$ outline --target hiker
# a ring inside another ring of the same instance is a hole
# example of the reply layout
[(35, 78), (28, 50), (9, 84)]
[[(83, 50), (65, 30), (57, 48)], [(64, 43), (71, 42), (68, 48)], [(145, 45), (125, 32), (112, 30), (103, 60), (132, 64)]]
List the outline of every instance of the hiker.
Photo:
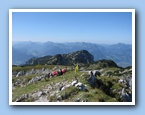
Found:
[(62, 74), (66, 73), (67, 69), (67, 67), (64, 69), (62, 69)]

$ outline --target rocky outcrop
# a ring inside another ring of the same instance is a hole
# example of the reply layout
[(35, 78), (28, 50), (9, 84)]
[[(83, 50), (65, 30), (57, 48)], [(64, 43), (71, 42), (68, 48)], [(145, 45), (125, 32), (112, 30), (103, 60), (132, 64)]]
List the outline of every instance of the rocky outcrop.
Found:
[(16, 75), (16, 77), (19, 77), (24, 75), (26, 73), (23, 71), (19, 71)]
[(118, 67), (118, 66), (114, 61), (110, 60), (102, 59), (104, 60), (100, 60), (93, 63), (97, 64), (95, 65), (101, 68), (105, 68), (114, 67)]
[(16, 99), (15, 103), (16, 102), (21, 102), (27, 99), (28, 99), (29, 95), (27, 94), (23, 94), (20, 98)]
[(46, 56), (39, 58), (33, 58), (27, 61), (25, 65), (39, 65), (37, 64), (46, 65), (44, 64), (53, 65), (72, 65), (77, 63), (84, 64), (89, 64), (93, 62), (94, 62), (94, 58), (92, 54), (91, 54), (86, 50), (81, 50), (79, 51), (67, 54), (58, 54), (54, 56)]
[(41, 58), (36, 58), (34, 57), (30, 59), (28, 61), (27, 60), (25, 65), (37, 65), (42, 64), (40, 65), (45, 65), (46, 63), (52, 56), (47, 55), (49, 56), (39, 57)]
[(45, 75), (40, 75), (42, 76), (37, 76), (33, 78), (30, 80), (29, 80), (28, 84), (34, 83), (41, 80), (45, 78)]
[(82, 50), (80, 51), (74, 52), (67, 55), (66, 56), (69, 60), (70, 58), (70, 63), (78, 63), (89, 64), (94, 62), (94, 58), (92, 54), (91, 54), (86, 50)]

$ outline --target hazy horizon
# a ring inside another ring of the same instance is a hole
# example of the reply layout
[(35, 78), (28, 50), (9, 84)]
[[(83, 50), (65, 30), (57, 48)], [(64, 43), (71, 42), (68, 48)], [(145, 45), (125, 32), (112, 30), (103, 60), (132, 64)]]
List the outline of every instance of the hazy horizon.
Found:
[(86, 43), (99, 44), (106, 44), (106, 45), (117, 44), (121, 43), (122, 44), (127, 44), (132, 45), (132, 43), (124, 43), (122, 42), (110, 43), (107, 44), (107, 43), (97, 43), (91, 42), (77, 41), (71, 42), (67, 42), (63, 41), (65, 42), (61, 42), (49, 41), (34, 41), (28, 40), (30, 41), (11, 41), (14, 42), (29, 42), (42, 43), (50, 42), (55, 43)]
[(85, 43), (98, 44), (110, 45), (117, 44), (125, 44), (132, 45), (132, 42), (131, 44), (127, 43), (120, 42), (116, 43), (111, 43), (113, 44), (109, 43), (111, 44), (107, 43), (109, 44), (105, 43), (100, 43), (86, 42), (82, 41), (80, 42), (76, 41), (72, 42), (61, 42), (47, 41), (32, 41), (28, 40), (30, 41), (11, 41), (14, 42), (27, 42), (40, 43), (52, 42), (53, 43)]

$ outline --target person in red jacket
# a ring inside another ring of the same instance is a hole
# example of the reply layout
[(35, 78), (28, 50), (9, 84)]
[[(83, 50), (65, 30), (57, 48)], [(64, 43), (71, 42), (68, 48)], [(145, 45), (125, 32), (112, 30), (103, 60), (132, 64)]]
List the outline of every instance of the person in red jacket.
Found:
[(53, 71), (52, 74), (54, 75), (58, 75), (58, 72), (57, 71)]
[(64, 70), (63, 68), (62, 71), (63, 74), (66, 73), (67, 69), (67, 66)]

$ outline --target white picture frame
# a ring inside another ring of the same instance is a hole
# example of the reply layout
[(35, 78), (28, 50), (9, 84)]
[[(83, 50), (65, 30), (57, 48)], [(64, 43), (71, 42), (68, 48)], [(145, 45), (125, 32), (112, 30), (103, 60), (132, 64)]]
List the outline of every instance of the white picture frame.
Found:
[[(135, 9), (9, 9), (9, 105), (135, 105)], [(13, 35), (12, 28), (13, 25), (12, 20), (13, 12), (131, 12), (132, 14), (132, 102), (84, 102), (86, 103), (82, 102), (12, 102), (12, 33)]]

